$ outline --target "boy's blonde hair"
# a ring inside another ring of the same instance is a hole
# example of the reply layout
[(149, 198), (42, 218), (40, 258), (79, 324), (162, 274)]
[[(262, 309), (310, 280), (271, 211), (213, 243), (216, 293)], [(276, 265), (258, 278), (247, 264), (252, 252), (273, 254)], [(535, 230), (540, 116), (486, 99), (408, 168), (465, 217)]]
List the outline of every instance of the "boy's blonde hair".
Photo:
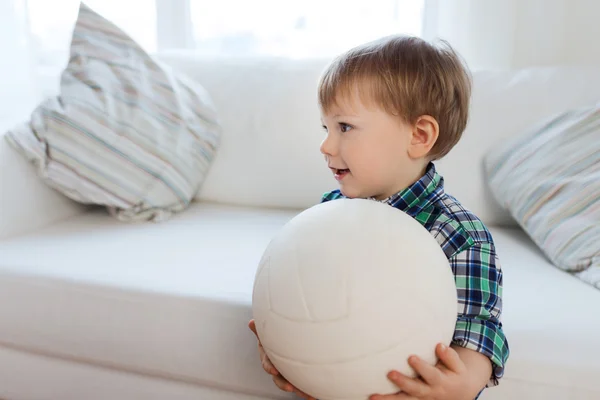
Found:
[(439, 136), (429, 155), (430, 159), (438, 159), (446, 155), (458, 142), (467, 124), (471, 89), (471, 78), (468, 70), (458, 55), (447, 42), (441, 41), (440, 46), (435, 46), (420, 38), (405, 36), (390, 36), (354, 48), (336, 58), (324, 72), (319, 82), (318, 93), (320, 107), (326, 112), (335, 105), (340, 96), (351, 96), (357, 89), (363, 102), (374, 102), (390, 114), (399, 116), (409, 123), (414, 124), (419, 116), (430, 115), (439, 123)]

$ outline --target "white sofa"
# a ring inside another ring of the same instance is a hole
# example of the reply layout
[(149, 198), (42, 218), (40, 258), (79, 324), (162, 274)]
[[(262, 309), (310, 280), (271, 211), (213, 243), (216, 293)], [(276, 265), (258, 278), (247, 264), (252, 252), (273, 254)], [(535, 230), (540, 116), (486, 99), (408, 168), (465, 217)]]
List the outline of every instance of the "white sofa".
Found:
[[(202, 82), (214, 97), (224, 128), (223, 144), (195, 205), (167, 223), (123, 225), (101, 211), (78, 206), (42, 185), (29, 165), (0, 139), (0, 398), (14, 400), (186, 399), (229, 400), (285, 399), (292, 397), (276, 389), (261, 367), (257, 356), (255, 339), (246, 326), (250, 318), (251, 290), (257, 261), (272, 235), (297, 212), (318, 202), (322, 193), (336, 186), (318, 150), (322, 135), (316, 103), (316, 82), (326, 60), (238, 59), (206, 60), (183, 53), (161, 54), (163, 59)], [(475, 72), (471, 121), (460, 145), (437, 166), (446, 179), (447, 190), (478, 214), (490, 227), (498, 247), (505, 274), (504, 324), (512, 353), (501, 386), (486, 391), (482, 399), (551, 399), (600, 399), (600, 291), (554, 268), (489, 194), (482, 175), (481, 159), (494, 146), (564, 109), (600, 100), (600, 71), (582, 68), (552, 68), (517, 71)], [(15, 121), (3, 121), (3, 130)]]

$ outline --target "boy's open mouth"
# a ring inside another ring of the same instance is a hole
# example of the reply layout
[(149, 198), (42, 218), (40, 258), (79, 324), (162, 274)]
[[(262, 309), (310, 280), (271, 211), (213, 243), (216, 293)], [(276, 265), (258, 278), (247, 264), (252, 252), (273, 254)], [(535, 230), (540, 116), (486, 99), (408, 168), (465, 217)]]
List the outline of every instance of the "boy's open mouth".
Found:
[(350, 170), (348, 169), (341, 169), (333, 168), (334, 174), (336, 179), (339, 180), (340, 180), (350, 172)]

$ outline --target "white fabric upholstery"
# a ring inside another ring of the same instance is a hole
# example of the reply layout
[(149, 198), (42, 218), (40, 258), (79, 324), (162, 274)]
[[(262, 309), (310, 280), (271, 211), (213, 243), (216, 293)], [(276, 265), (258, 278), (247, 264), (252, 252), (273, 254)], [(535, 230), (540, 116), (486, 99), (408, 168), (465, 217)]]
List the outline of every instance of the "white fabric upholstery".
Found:
[[(272, 234), (294, 215), (297, 211), (266, 210), (200, 203), (167, 224), (123, 225), (101, 214), (82, 215), (33, 234), (0, 242), (0, 344), (71, 360), (182, 381), (197, 385), (220, 388), (261, 396), (271, 396), (279, 394), (260, 366), (253, 337), (245, 325), (249, 319), (252, 284), (257, 263)], [(497, 228), (493, 230), (505, 272), (505, 325), (512, 352), (506, 374), (508, 384), (489, 391), (495, 395), (511, 388), (510, 382), (517, 382), (533, 395), (546, 392), (549, 384), (561, 394), (578, 389), (600, 395), (593, 378), (600, 373), (600, 343), (596, 340), (600, 327), (600, 314), (580, 311), (600, 308), (600, 292), (550, 266), (523, 233), (517, 230)]]
[[(160, 54), (162, 59), (199, 81), (212, 97), (222, 120), (223, 136), (222, 145), (197, 199), (249, 205), (305, 208), (317, 202), (319, 193), (335, 188), (336, 184), (319, 152), (319, 145), (323, 137), (316, 99), (316, 83), (328, 60), (244, 59), (205, 59), (178, 52)], [(486, 185), (482, 171), (483, 156), (508, 138), (525, 132), (531, 127), (565, 109), (595, 103), (600, 97), (600, 69), (587, 68), (550, 67), (515, 71), (475, 71), (470, 121), (462, 140), (449, 155), (438, 163), (440, 172), (445, 176), (448, 190), (489, 225), (516, 225), (510, 216), (498, 206)]]
[(293, 62), (283, 59), (230, 59), (218, 60), (201, 58), (185, 53), (167, 53), (160, 56), (162, 60), (174, 66), (200, 82), (213, 99), (222, 127), (222, 139), (218, 152), (196, 199), (236, 204), (273, 207), (305, 208), (319, 201), (323, 192), (330, 190), (335, 183), (319, 150), (323, 134), (316, 99), (316, 86), (321, 70), (326, 66), (323, 60), (297, 61)]
[[(82, 212), (83, 208), (47, 186), (38, 178), (33, 167), (14, 149), (8, 143), (0, 134), (0, 239), (35, 230), (39, 228), (78, 214)], [(8, 122), (0, 121), (0, 133), (10, 126)]]
[(139, 400), (240, 400), (293, 399), (295, 398), (282, 392), (272, 396), (255, 396), (208, 386), (204, 386), (122, 371), (115, 369), (86, 364), (24, 352), (8, 348), (0, 347), (0, 378), (2, 383), (0, 387), (0, 398), (14, 400)]
[[(232, 60), (201, 59), (186, 53), (161, 53), (160, 58), (198, 80), (207, 90), (215, 102), (223, 127), (222, 144), (197, 199), (244, 205), (301, 208), (307, 207), (318, 201), (321, 193), (335, 187), (335, 182), (326, 168), (318, 149), (322, 136), (314, 87), (327, 60), (300, 61), (252, 59)], [(496, 145), (564, 109), (594, 103), (600, 98), (600, 75), (598, 69), (557, 67), (506, 72), (475, 72), (471, 115), (469, 125), (461, 142), (448, 157), (438, 163), (438, 167), (445, 177), (448, 190), (490, 225), (515, 225), (510, 216), (497, 205), (486, 186), (481, 169), (483, 155)], [(0, 238), (31, 230), (78, 213), (80, 209), (43, 185), (28, 166), (4, 143), (0, 143), (0, 181), (2, 192), (0, 199)], [(0, 125), (2, 133), (16, 121), (5, 122)]]
[(0, 242), (0, 343), (40, 352), (84, 361), (258, 394), (272, 394), (278, 391), (260, 368), (255, 339), (247, 327), (251, 314), (250, 308), (252, 284), (257, 263), (270, 238), (294, 213), (203, 204), (194, 204), (190, 210), (165, 224), (124, 225), (100, 213), (83, 215), (34, 234)]
[(592, 393), (600, 399), (600, 387), (596, 384), (600, 371), (600, 342), (597, 337), (600, 330), (600, 314), (594, 311), (600, 306), (600, 291), (552, 266), (528, 237), (520, 229), (492, 229), (504, 273), (504, 309), (503, 320), (511, 352), (507, 365), (505, 379), (512, 382), (520, 382), (521, 387), (528, 387), (526, 392), (515, 392), (519, 397), (505, 395), (507, 399), (529, 399), (524, 393), (537, 393), (532, 389), (539, 387), (539, 393), (552, 393), (546, 389), (550, 386), (556, 394), (566, 394), (561, 397), (546, 397), (565, 399), (589, 399), (593, 397), (577, 397), (575, 393)]
[[(180, 400), (250, 400), (283, 399), (290, 400), (298, 398), (280, 391), (273, 395), (255, 396), (240, 392), (227, 391), (216, 388), (137, 374), (120, 370), (81, 363), (0, 347), (0, 378), (3, 382), (0, 386), (0, 398), (15, 400), (82, 400), (130, 399), (161, 400), (167, 399)], [(580, 388), (568, 388), (539, 384), (508, 378), (503, 381), (502, 387), (485, 391), (480, 400), (598, 400), (598, 391), (588, 390)], [(36, 385), (30, 384), (35, 379)]]

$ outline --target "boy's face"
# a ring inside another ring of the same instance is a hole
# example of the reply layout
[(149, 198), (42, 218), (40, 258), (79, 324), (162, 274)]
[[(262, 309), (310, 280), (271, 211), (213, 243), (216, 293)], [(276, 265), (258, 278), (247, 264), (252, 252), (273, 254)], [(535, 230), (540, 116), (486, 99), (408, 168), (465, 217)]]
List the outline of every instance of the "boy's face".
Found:
[(338, 182), (343, 195), (352, 198), (365, 198), (372, 197), (382, 200), (408, 187), (423, 175), (427, 162), (422, 158), (416, 158), (411, 150), (415, 141), (415, 128), (397, 116), (390, 115), (384, 110), (374, 105), (365, 106), (355, 95), (353, 99), (339, 98), (337, 104), (326, 112), (321, 109), (321, 117), (326, 134), (320, 149), (325, 156), (328, 165)]

